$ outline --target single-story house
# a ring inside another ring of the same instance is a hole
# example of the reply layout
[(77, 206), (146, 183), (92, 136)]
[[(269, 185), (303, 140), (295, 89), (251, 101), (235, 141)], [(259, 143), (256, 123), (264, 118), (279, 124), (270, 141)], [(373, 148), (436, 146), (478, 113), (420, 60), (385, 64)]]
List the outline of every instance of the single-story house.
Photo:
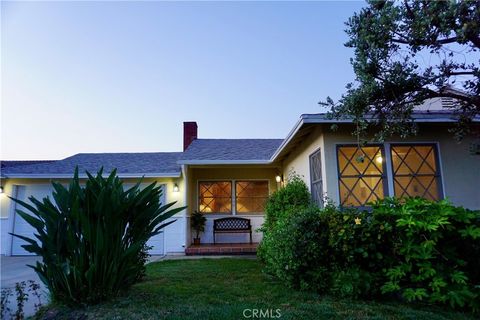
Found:
[[(261, 240), (262, 234), (256, 230), (264, 221), (264, 203), (269, 195), (283, 185), (292, 171), (301, 176), (310, 188), (314, 201), (321, 207), (326, 197), (339, 205), (362, 207), (370, 201), (387, 196), (419, 196), (434, 200), (448, 197), (454, 204), (480, 210), (480, 140), (476, 137), (467, 137), (458, 144), (449, 130), (455, 121), (452, 113), (441, 108), (437, 110), (416, 110), (412, 116), (419, 128), (419, 135), (407, 139), (393, 138), (385, 142), (369, 144), (359, 149), (356, 139), (351, 133), (354, 128), (351, 120), (329, 119), (326, 114), (303, 114), (285, 139), (202, 139), (197, 137), (197, 123), (184, 122), (184, 152), (78, 154), (62, 160), (30, 163), (3, 161), (1, 171), (1, 255), (21, 255), (28, 254), (21, 246), (23, 240), (10, 236), (10, 232), (32, 236), (32, 228), (15, 213), (16, 205), (6, 195), (25, 200), (29, 196), (44, 197), (52, 193), (50, 181), (54, 180), (66, 183), (73, 174), (75, 166), (79, 166), (80, 172), (95, 172), (102, 166), (107, 173), (115, 168), (126, 185), (131, 185), (143, 176), (145, 184), (156, 181), (164, 187), (164, 202), (177, 201), (177, 205), (188, 207), (175, 216), (176, 222), (168, 226), (164, 232), (151, 240), (152, 254), (184, 254), (193, 241), (189, 218), (196, 209), (207, 216), (206, 230), (201, 237), (203, 243), (214, 243), (213, 228), (214, 220), (223, 217), (241, 217), (249, 219), (252, 226), (254, 244)], [(249, 243), (249, 235), (245, 233), (216, 234), (216, 243)], [(337, 124), (338, 130), (331, 131), (331, 124)], [(480, 128), (480, 117), (473, 120)]]

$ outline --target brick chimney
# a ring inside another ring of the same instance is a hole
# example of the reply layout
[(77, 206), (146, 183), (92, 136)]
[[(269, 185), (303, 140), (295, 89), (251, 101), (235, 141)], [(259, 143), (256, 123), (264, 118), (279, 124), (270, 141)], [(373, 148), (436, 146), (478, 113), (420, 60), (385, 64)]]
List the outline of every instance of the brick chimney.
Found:
[(185, 122), (183, 123), (184, 129), (184, 136), (183, 134), (184, 140), (184, 145), (183, 150), (185, 151), (191, 143), (193, 140), (197, 139), (197, 132), (198, 127), (196, 122)]

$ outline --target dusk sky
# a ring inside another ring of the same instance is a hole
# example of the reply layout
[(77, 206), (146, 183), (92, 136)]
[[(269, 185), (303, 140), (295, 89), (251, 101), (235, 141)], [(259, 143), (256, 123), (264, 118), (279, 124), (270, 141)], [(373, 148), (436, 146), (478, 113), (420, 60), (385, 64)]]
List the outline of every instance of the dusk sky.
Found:
[(1, 159), (61, 159), (82, 152), (137, 152), (182, 151), (182, 121), (198, 121), (200, 138), (284, 138), (302, 113), (316, 113), (324, 111), (317, 103), (329, 96), (337, 99), (354, 76), (349, 60), (354, 51), (343, 46), (347, 39), (344, 22), (363, 6), (363, 2), (76, 2), (1, 2)]

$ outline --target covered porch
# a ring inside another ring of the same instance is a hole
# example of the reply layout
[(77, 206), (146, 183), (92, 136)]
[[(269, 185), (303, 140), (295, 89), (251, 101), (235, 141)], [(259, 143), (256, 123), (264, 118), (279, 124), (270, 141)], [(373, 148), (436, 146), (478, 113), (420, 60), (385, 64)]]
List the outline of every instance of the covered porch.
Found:
[[(257, 246), (262, 238), (262, 233), (259, 229), (264, 221), (264, 204), (269, 195), (277, 189), (278, 185), (275, 178), (280, 171), (278, 167), (271, 165), (189, 165), (185, 170), (187, 182), (187, 198), (189, 203), (187, 217), (187, 237), (185, 255), (200, 254), (255, 254)], [(216, 221), (232, 219), (248, 220), (248, 229), (237, 226), (242, 231), (234, 232), (226, 230), (222, 233), (215, 228)], [(203, 231), (199, 233), (200, 245), (195, 244), (196, 231), (191, 228), (191, 216), (196, 211), (202, 214), (206, 219)]]

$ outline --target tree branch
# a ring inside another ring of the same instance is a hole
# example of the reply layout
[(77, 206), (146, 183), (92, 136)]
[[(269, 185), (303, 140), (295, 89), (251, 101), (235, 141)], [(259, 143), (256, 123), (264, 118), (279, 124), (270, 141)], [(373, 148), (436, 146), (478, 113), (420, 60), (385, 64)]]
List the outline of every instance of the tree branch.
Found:
[(450, 72), (446, 73), (450, 76), (465, 75), (474, 75), (474, 72), (472, 71), (464, 71), (460, 72), (460, 71), (458, 72)]
[(446, 44), (453, 43), (457, 42), (457, 37), (453, 37), (451, 38), (447, 38), (433, 41), (433, 42), (428, 41), (424, 39), (415, 39), (408, 41), (400, 39), (391, 39), (392, 42), (397, 43), (403, 44), (418, 45), (426, 45), (424, 46), (433, 45), (441, 45)]

